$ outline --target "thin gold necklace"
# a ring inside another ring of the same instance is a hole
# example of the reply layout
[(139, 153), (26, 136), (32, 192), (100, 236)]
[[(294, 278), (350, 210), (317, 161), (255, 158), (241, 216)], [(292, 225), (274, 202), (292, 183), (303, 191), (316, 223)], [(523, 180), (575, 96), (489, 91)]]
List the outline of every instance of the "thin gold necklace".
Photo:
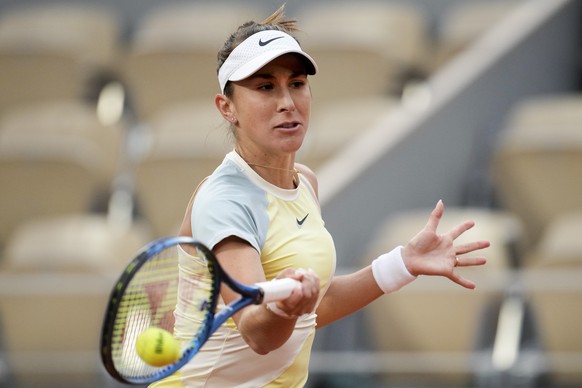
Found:
[(281, 168), (270, 166), (262, 165), (258, 164), (250, 163), (247, 162), (248, 165), (252, 167), (258, 167), (275, 170), (284, 171), (288, 172), (292, 177), (294, 186), (297, 187), (299, 182), (299, 175), (298, 177), (299, 171), (296, 169), (289, 169)]

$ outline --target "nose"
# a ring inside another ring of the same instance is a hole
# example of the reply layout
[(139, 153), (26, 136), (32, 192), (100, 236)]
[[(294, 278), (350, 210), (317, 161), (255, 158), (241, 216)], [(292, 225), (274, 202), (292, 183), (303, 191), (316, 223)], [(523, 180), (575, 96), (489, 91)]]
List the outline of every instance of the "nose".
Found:
[(294, 111), (295, 109), (295, 104), (291, 90), (287, 87), (279, 88), (279, 92), (277, 98), (277, 112)]

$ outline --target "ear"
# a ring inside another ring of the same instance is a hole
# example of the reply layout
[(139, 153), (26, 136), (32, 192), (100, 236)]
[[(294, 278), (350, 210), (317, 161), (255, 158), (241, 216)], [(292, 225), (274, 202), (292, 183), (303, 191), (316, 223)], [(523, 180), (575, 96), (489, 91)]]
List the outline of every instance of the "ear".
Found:
[(215, 98), (215, 104), (217, 108), (225, 120), (226, 120), (230, 123), (236, 123), (236, 118), (234, 110), (233, 112), (232, 101), (228, 97), (223, 94), (217, 94)]

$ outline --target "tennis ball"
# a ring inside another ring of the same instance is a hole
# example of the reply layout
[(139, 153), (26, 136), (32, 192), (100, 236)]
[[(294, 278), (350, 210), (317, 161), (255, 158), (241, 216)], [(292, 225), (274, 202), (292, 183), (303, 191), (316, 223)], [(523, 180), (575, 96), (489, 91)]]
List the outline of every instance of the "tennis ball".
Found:
[(140, 358), (146, 363), (152, 366), (161, 367), (176, 362), (180, 356), (180, 347), (178, 341), (173, 337), (171, 333), (163, 329), (155, 327), (150, 327), (142, 332), (138, 337), (136, 341), (136, 351)]

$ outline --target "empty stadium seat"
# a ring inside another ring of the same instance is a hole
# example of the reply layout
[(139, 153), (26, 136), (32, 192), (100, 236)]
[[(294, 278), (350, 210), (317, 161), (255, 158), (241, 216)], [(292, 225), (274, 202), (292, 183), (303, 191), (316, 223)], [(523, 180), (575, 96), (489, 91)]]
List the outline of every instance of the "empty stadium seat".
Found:
[(496, 146), (492, 167), (492, 174), (495, 189), (503, 206), (518, 216), (523, 222), (529, 247), (533, 248), (542, 237), (550, 223), (558, 217), (582, 209), (582, 182), (579, 178), (582, 168), (582, 96), (576, 94), (566, 95), (536, 96), (525, 100), (513, 108), (501, 133)]
[(582, 186), (579, 179), (582, 165), (582, 98), (579, 94), (533, 96), (519, 103), (511, 110), (496, 145), (492, 167), (494, 187), (503, 207), (514, 214), (522, 221), (526, 246), (519, 276), (514, 283), (520, 286), (522, 295), (531, 307), (533, 320), (538, 332), (543, 354), (547, 358), (550, 381), (556, 386), (578, 384), (582, 378), (579, 367), (582, 360), (582, 339), (577, 328), (582, 324), (582, 316), (580, 312), (582, 247), (580, 243), (579, 233), (582, 226)]
[(580, 304), (582, 297), (582, 270), (580, 266), (574, 267), (544, 266), (528, 268), (523, 271), (521, 279), (525, 296), (532, 306), (533, 311), (540, 334), (540, 338), (544, 353), (548, 359), (550, 377), (552, 386), (578, 386), (582, 380), (582, 333), (580, 329), (582, 325), (582, 311)]
[(0, 264), (0, 352), (5, 357), (9, 386), (97, 386), (101, 387), (110, 386), (112, 379), (106, 377), (99, 356), (99, 338), (107, 299), (117, 278), (128, 263), (151, 238), (148, 227), (141, 224), (121, 225), (113, 223), (106, 215), (77, 214), (58, 217), (36, 218), (25, 223), (15, 231), (7, 246)]
[(82, 103), (67, 101), (36, 105), (13, 110), (8, 114), (4, 115), (0, 121), (0, 201), (2, 215), (0, 225), (0, 241), (5, 242), (12, 231), (23, 222), (34, 217), (62, 214), (69, 214), (88, 211), (102, 192), (108, 192), (118, 168), (117, 163), (120, 152), (122, 133), (121, 125), (108, 127), (100, 124), (94, 110)]
[(444, 65), (462, 51), (493, 27), (517, 7), (524, 0), (504, 0), (502, 1), (479, 1), (463, 2), (450, 7), (440, 22), (440, 27), (435, 45), (435, 53), (432, 66), (434, 71)]
[(166, 5), (154, 9), (139, 22), (128, 49), (124, 62), (124, 77), (128, 85), (130, 98), (139, 118), (144, 119), (150, 118), (166, 105), (197, 98), (212, 99), (219, 90), (217, 78), (217, 54), (228, 37), (227, 34), (248, 20), (262, 20), (265, 16), (246, 3), (189, 3)]
[(97, 274), (120, 273), (138, 251), (152, 239), (150, 230), (144, 223), (133, 223), (129, 225), (118, 225), (104, 214), (81, 214), (34, 218), (16, 229), (6, 248), (0, 269), (14, 273), (90, 273)]
[(115, 66), (121, 26), (113, 11), (103, 6), (72, 4), (43, 4), (8, 9), (0, 15), (0, 111), (22, 104), (51, 100), (57, 98), (68, 98), (79, 99), (89, 92), (89, 81), (98, 73)]
[(99, 337), (106, 301), (116, 278), (111, 274), (107, 275), (99, 274), (12, 273), (1, 271), (0, 276), (0, 324), (3, 348), (10, 377), (10, 386), (43, 386), (48, 383), (57, 386), (103, 386), (98, 383), (102, 377), (99, 355)]
[(549, 222), (542, 237), (528, 255), (528, 262), (532, 266), (538, 268), (570, 268), (574, 269), (578, 268), (582, 268), (582, 239), (580, 239), (580, 231), (582, 231), (582, 210), (577, 209), (555, 218)]
[(157, 236), (176, 234), (183, 218), (189, 198), (201, 180), (212, 173), (233, 146), (230, 141), (227, 127), (212, 101), (207, 101), (193, 101), (177, 104), (164, 110), (147, 124), (146, 142), (149, 146), (141, 159), (137, 162), (135, 175), (136, 179), (136, 197), (140, 211), (151, 224)]
[(428, 48), (427, 29), (425, 17), (421, 10), (411, 5), (373, 2), (343, 2), (331, 5), (325, 4), (311, 3), (302, 8), (297, 18), (299, 27), (304, 32), (297, 35), (304, 48), (316, 61), (320, 71), (311, 81), (315, 103), (336, 99), (369, 96), (388, 95), (395, 89), (399, 89), (401, 80), (404, 74), (412, 70), (422, 70), (424, 65)]

